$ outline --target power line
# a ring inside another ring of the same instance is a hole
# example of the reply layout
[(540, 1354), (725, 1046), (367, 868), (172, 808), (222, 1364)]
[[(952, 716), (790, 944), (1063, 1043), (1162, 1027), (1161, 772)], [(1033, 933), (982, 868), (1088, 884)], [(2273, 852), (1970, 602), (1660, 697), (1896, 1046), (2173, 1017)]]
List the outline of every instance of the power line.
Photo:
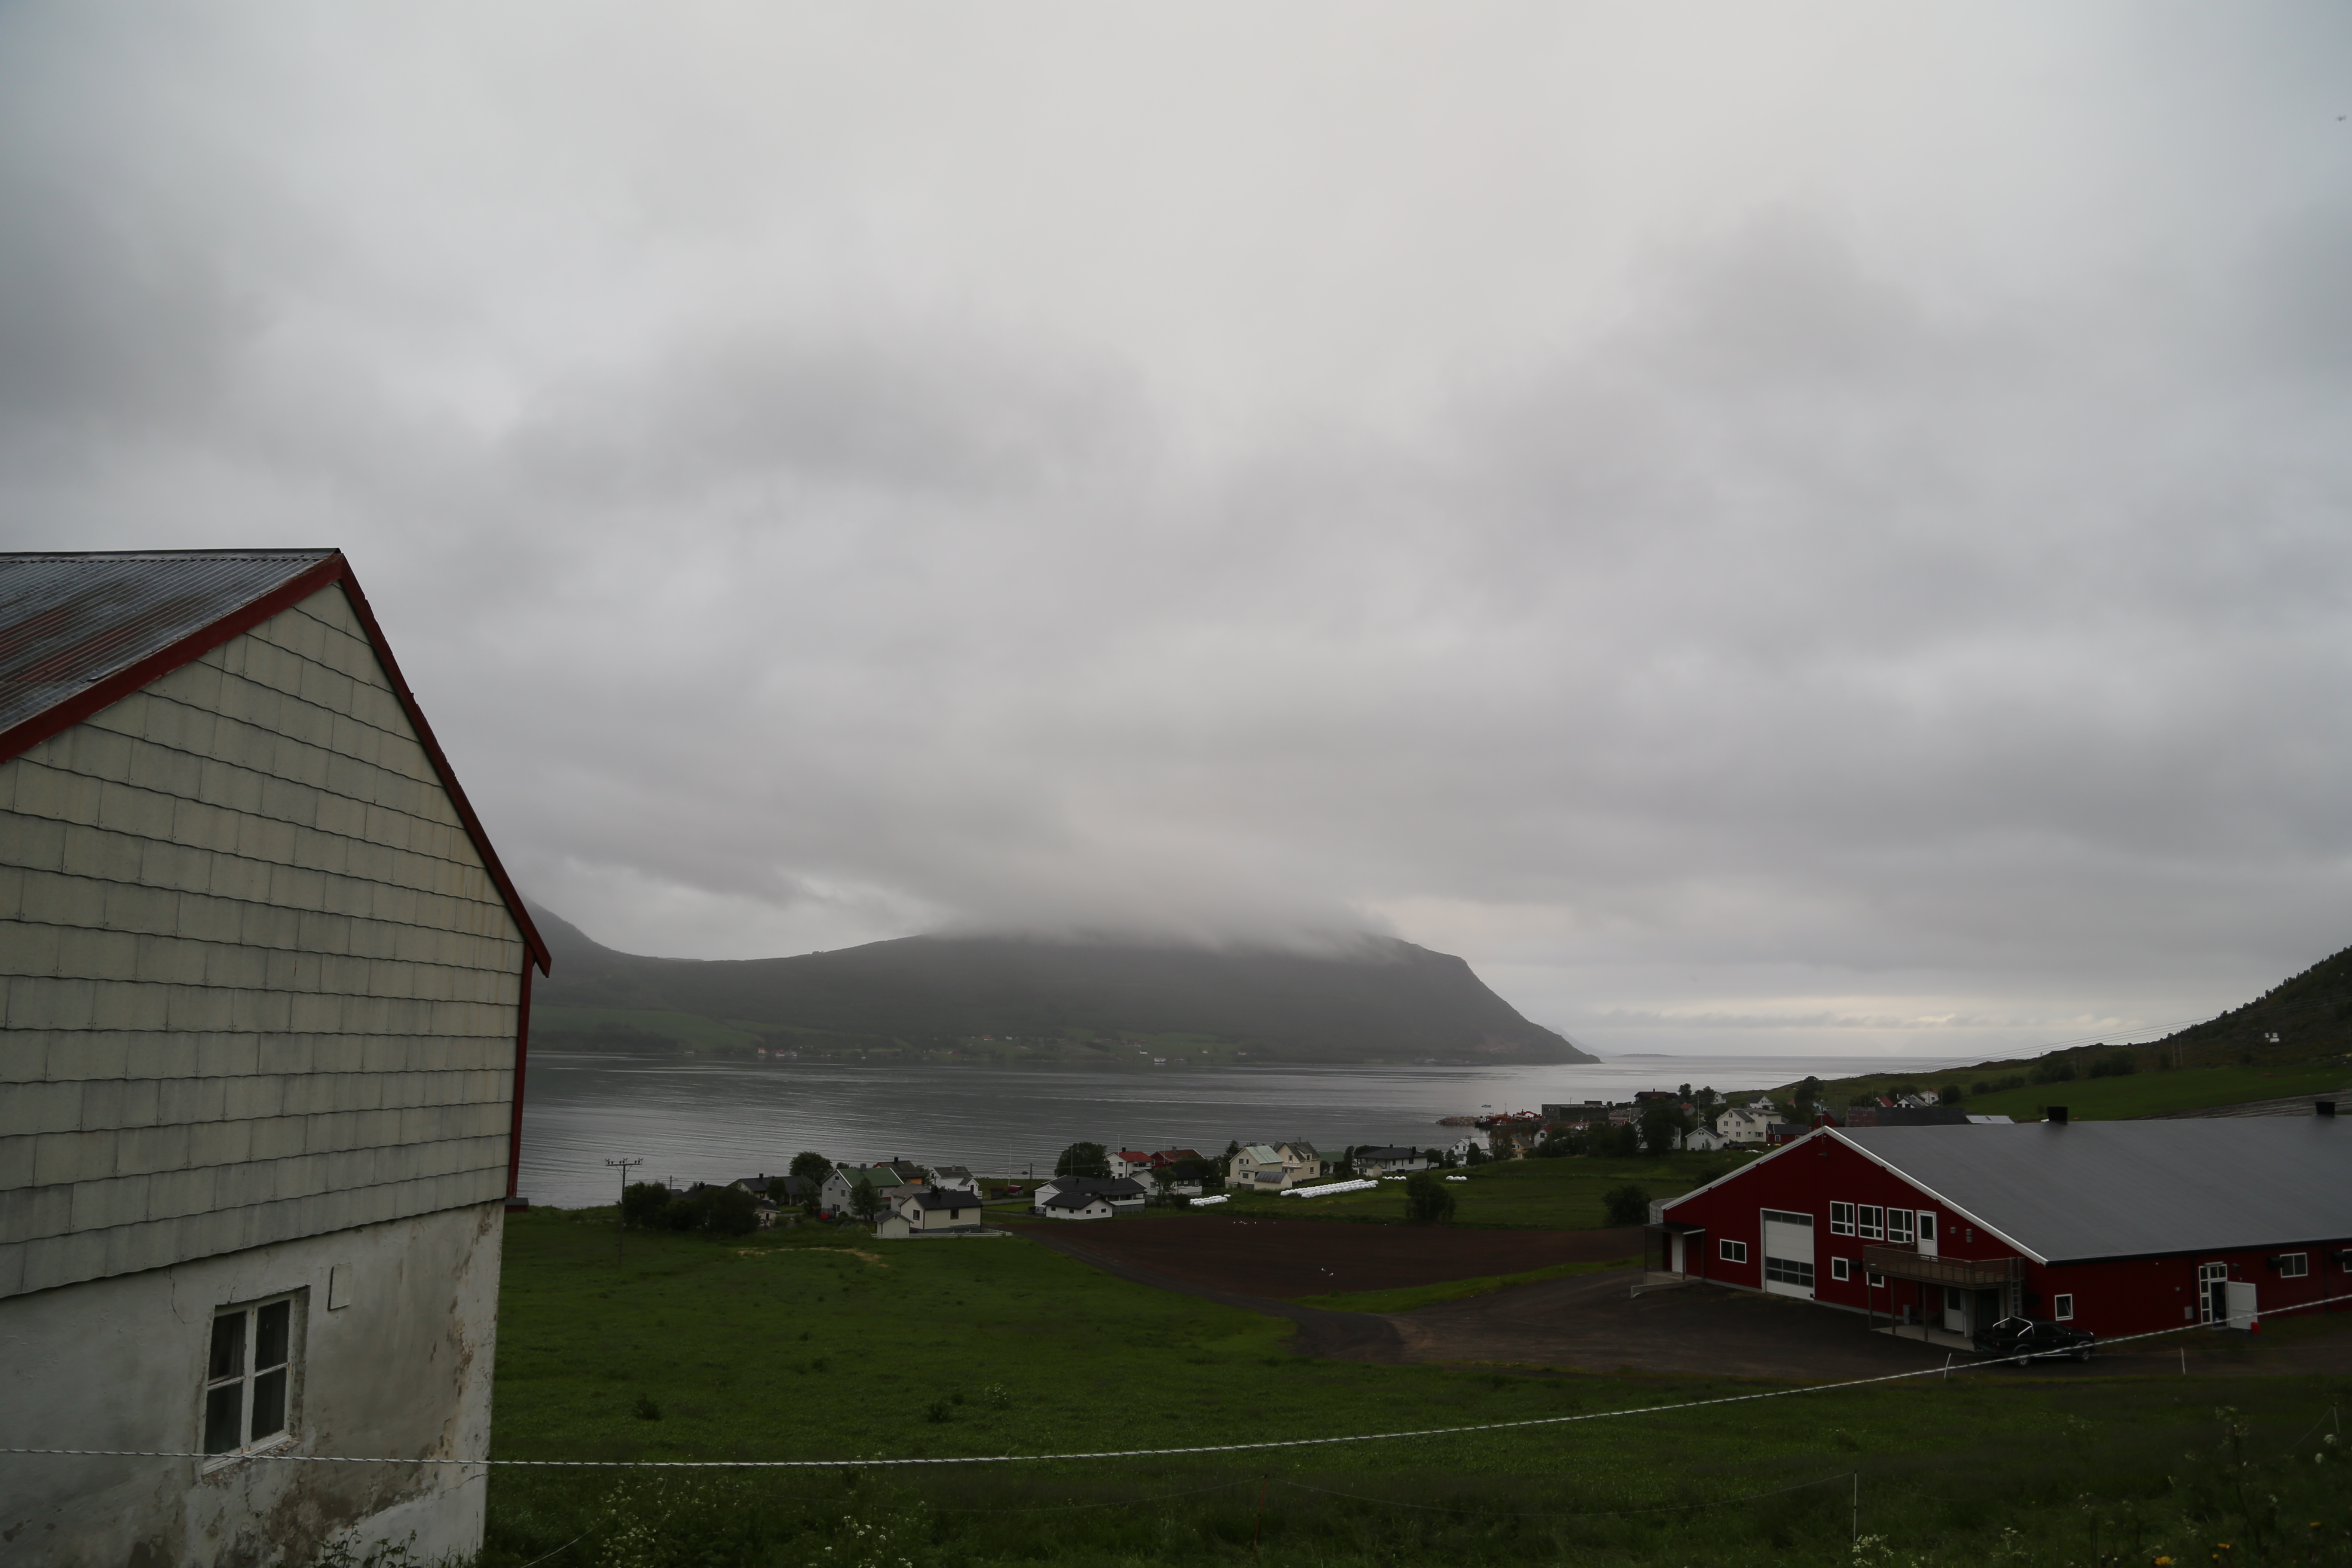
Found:
[[(2007, 1356), (1974, 1363), (1963, 1367), (1936, 1366), (1838, 1382), (1768, 1390), (1677, 1403), (1444, 1427), (1215, 1445), (1053, 1454), (786, 1460), (629, 1460), (405, 1458), (260, 1453), (237, 1456), (241, 1460), (303, 1463), (421, 1465), (596, 1469), (838, 1469), (1045, 1463), (1256, 1452), (1467, 1435), (1690, 1411), (1866, 1387), (2025, 1363), (2027, 1357)], [(191, 1459), (214, 1459), (226, 1456), (184, 1451), (101, 1450), (9, 1447), (0, 1453), (26, 1456)], [(2211, 1328), (2200, 1322), (2101, 1341), (2105, 1345), (2125, 1344)], [(2279, 1309), (2267, 1315), (2274, 1317), (2352, 1300), (2351, 1293)]]

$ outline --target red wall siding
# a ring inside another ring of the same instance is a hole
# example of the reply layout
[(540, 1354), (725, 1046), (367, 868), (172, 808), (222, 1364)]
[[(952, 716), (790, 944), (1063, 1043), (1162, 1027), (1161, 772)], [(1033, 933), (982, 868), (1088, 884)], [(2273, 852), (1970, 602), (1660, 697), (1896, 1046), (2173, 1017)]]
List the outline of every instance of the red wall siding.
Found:
[[(1831, 1234), (1832, 1201), (1937, 1213), (1942, 1257), (1990, 1260), (2021, 1255), (2022, 1250), (1824, 1132), (1814, 1132), (1705, 1193), (1666, 1205), (1664, 1219), (1706, 1227), (1686, 1246), (1686, 1271), (1728, 1285), (1763, 1289), (1760, 1211), (1769, 1207), (1813, 1216), (1815, 1300), (1889, 1314), (1907, 1306), (1933, 1314), (1941, 1311), (1936, 1289), (1896, 1279), (1870, 1290), (1861, 1261), (1868, 1237)], [(2057, 1265), (2025, 1264), (2023, 1282), (2029, 1312), (2048, 1317), (2059, 1293), (2074, 1295), (2074, 1321), (2105, 1337), (2176, 1328), (2196, 1319), (2198, 1265), (2221, 1261), (2231, 1266), (2231, 1278), (2256, 1282), (2259, 1311), (2269, 1314), (2287, 1306), (2352, 1292), (2352, 1274), (2330, 1261), (2329, 1253), (2347, 1244), (2342, 1239), (2307, 1248), (2310, 1273), (2303, 1279), (2284, 1279), (2267, 1267), (2268, 1249)], [(1746, 1263), (1725, 1262), (1718, 1244), (1726, 1239), (1747, 1243)], [(1832, 1258), (1851, 1259), (1851, 1277), (1843, 1282), (1832, 1278)]]

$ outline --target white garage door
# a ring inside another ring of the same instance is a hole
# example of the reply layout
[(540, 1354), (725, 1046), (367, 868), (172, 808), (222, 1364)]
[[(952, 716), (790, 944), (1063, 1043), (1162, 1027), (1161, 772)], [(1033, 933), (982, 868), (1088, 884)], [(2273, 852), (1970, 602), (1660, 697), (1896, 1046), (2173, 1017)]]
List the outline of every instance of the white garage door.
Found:
[(1764, 1286), (1767, 1291), (1811, 1300), (1814, 1292), (1813, 1220), (1810, 1215), (1766, 1209), (1761, 1212)]

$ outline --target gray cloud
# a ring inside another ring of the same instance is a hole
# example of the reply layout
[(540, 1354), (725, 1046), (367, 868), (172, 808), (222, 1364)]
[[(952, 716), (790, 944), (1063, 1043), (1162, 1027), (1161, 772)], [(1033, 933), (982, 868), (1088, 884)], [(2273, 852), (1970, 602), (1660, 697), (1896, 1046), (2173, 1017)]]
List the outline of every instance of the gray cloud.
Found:
[(1465, 953), (1522, 1006), (1600, 1049), (1906, 1046), (1939, 1056), (2164, 1023), (2226, 1005), (2347, 940), (2348, 496), (2346, 137), (2310, 61), (2344, 40), (2326, 10), (2178, 28), (2122, 10), (1950, 24), (1817, 10), (1760, 34), (1726, 9), (1717, 58), (1629, 16), (1467, 20), (1384, 11), (1335, 40), (1318, 16), (1024, 25), (1040, 49), (863, 21), (582, 11), (551, 55), (522, 7), (489, 22), (184, 18), (168, 47), (58, 7), (0, 20), (0, 197), (22, 216), (0, 244), (0, 525), (16, 546), (339, 542), (350, 549), (446, 741), (527, 886), (604, 940), (646, 951), (757, 954), (946, 927), (1328, 942), (1372, 928)]

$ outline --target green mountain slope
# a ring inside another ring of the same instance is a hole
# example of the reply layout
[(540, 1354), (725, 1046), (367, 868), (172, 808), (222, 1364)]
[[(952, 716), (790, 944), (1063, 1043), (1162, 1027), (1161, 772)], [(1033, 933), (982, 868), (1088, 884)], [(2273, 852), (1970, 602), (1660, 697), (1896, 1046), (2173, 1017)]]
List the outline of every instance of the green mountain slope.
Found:
[(754, 1039), (813, 1053), (1064, 1057), (1111, 1049), (1135, 1057), (1134, 1040), (1196, 1060), (1330, 1062), (1568, 1062), (1594, 1060), (1555, 1033), (1529, 1022), (1483, 984), (1463, 960), (1391, 939), (1369, 939), (1345, 957), (1265, 951), (1184, 949), (982, 938), (915, 937), (793, 957), (744, 961), (661, 960), (605, 949), (560, 918), (534, 907), (534, 917), (555, 953), (555, 971), (535, 989), (533, 1037), (542, 1045), (694, 1043), (677, 1016), (708, 1022), (702, 1040)]
[[(2247, 1003), (2147, 1045), (2094, 1044), (2053, 1050), (2033, 1058), (1990, 1060), (1969, 1067), (1879, 1074), (1822, 1082), (1817, 1092), (1828, 1103), (1902, 1088), (1960, 1086), (1970, 1110), (2039, 1119), (2049, 1103), (2065, 1104), (2076, 1119), (2152, 1115), (2320, 1091), (2352, 1083), (2352, 948), (2321, 961)], [(1789, 1100), (1800, 1086), (1787, 1084), (1773, 1093)]]

